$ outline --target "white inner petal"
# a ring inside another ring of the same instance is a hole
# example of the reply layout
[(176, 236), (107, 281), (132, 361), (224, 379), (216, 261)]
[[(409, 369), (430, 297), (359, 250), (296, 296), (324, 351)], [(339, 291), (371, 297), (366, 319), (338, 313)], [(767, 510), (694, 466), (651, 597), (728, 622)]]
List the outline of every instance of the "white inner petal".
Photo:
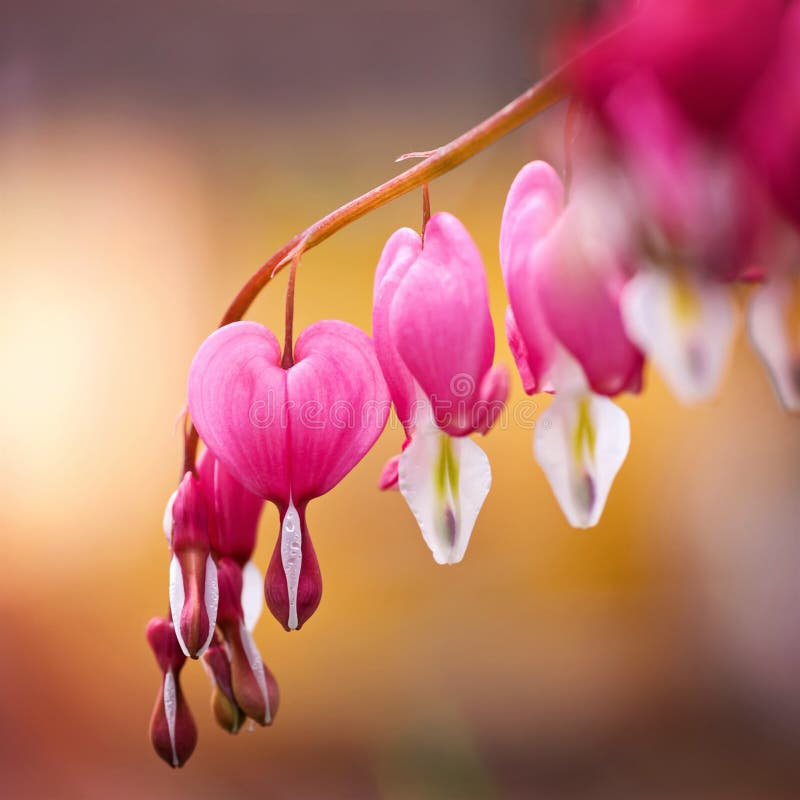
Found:
[(169, 578), (169, 597), (171, 614), (176, 636), (182, 651), (187, 657), (191, 657), (189, 653), (182, 636), (181, 631), (180, 621), (185, 601), (184, 585), (181, 567), (177, 556), (173, 555), (170, 565)]
[(800, 412), (800, 338), (792, 342), (792, 334), (799, 338), (798, 329), (792, 330), (792, 315), (800, 313), (793, 305), (800, 303), (800, 292), (787, 280), (776, 279), (769, 282), (754, 293), (748, 308), (748, 330), (752, 343), (768, 370), (779, 399), (787, 411)]
[(216, 566), (211, 556), (212, 555), (208, 555), (206, 562), (204, 596), (204, 601), (208, 619), (209, 629), (208, 635), (198, 655), (202, 654), (208, 647), (212, 638), (216, 624), (219, 598), (218, 575)]
[(297, 604), (297, 595), (302, 563), (302, 534), (299, 516), (290, 496), (289, 506), (283, 520), (281, 532), (281, 556), (283, 569), (286, 577), (289, 603), (289, 616), (287, 625), (290, 630), (294, 630), (298, 627)]
[(491, 485), (491, 472), (488, 459), (482, 449), (467, 437), (452, 437), (438, 429), (430, 419), (417, 426), (411, 442), (401, 455), (399, 465), (399, 488), (416, 519), (426, 543), (431, 550), (436, 562), (442, 564), (455, 564), (463, 559), (477, 517)]
[(534, 457), (544, 471), (558, 502), (571, 526), (578, 528), (588, 528), (597, 524), (604, 508), (612, 483), (628, 452), (630, 441), (630, 425), (626, 413), (607, 398), (587, 392), (576, 396), (557, 394), (553, 402), (537, 423), (534, 433)]
[(240, 626), (240, 633), (245, 654), (249, 665), (255, 677), (258, 686), (263, 698), (265, 710), (264, 724), (269, 724), (271, 720), (271, 712), (265, 672), (263, 662), (252, 636), (243, 623)]
[(736, 314), (730, 288), (720, 283), (696, 280), (680, 273), (657, 269), (642, 269), (626, 286), (621, 297), (621, 310), (628, 335), (647, 355), (677, 398), (687, 404), (707, 399), (715, 393), (722, 378), (735, 330)]
[(242, 587), (241, 603), (245, 625), (249, 631), (253, 631), (263, 611), (264, 601), (263, 579), (259, 570), (252, 560), (247, 562), (242, 571), (243, 582)]
[(179, 766), (179, 761), (176, 749), (175, 730), (176, 726), (177, 704), (177, 692), (175, 679), (172, 671), (170, 668), (164, 676), (163, 697), (163, 703), (168, 729), (172, 754), (173, 764), (174, 768)]

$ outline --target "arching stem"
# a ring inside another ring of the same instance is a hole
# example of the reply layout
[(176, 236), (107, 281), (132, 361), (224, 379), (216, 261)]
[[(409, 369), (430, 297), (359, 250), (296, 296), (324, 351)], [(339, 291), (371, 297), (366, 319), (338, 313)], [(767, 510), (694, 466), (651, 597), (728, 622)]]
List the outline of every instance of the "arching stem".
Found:
[(293, 327), (294, 305), (294, 298), (296, 274), (300, 258), (300, 254), (298, 251), (291, 260), (291, 265), (287, 287), (285, 306), (285, 325), (284, 348), (281, 365), (283, 369), (288, 369), (294, 364), (293, 353)]

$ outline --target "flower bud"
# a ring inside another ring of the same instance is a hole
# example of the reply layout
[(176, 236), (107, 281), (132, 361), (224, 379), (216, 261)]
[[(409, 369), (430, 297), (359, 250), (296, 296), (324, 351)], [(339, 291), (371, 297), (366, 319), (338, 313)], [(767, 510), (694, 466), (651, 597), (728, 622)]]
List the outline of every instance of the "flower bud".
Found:
[(195, 749), (197, 738), (196, 726), (180, 687), (179, 675), (186, 659), (177, 641), (173, 624), (169, 619), (153, 618), (148, 625), (146, 635), (163, 675), (163, 679), (153, 711), (150, 724), (150, 738), (156, 753), (168, 764), (174, 768), (183, 766)]
[(242, 569), (233, 559), (225, 558), (220, 560), (218, 568), (220, 595), (218, 624), (228, 646), (231, 687), (233, 698), (242, 711), (261, 725), (270, 725), (278, 709), (279, 695), (277, 684), (272, 674), (263, 662), (250, 632), (245, 625), (241, 606), (242, 584)]
[(320, 604), (322, 593), (322, 581), (318, 562), (305, 520), (305, 506), (297, 509), (291, 501), (281, 517), (281, 534), (276, 544), (265, 578), (265, 599), (271, 612), (287, 631), (299, 630)]
[(170, 605), (177, 638), (183, 653), (197, 659), (209, 645), (216, 621), (218, 597), (216, 568), (210, 554), (208, 531), (209, 522), (207, 506), (198, 482), (191, 472), (187, 472), (180, 485), (172, 506), (172, 542), (173, 556), (170, 567)]
[(243, 724), (246, 717), (245, 713), (238, 705), (233, 694), (230, 658), (224, 644), (215, 635), (209, 647), (203, 655), (203, 664), (212, 682), (212, 692), (211, 703), (212, 711), (218, 724), (225, 730), (233, 734), (237, 733)]

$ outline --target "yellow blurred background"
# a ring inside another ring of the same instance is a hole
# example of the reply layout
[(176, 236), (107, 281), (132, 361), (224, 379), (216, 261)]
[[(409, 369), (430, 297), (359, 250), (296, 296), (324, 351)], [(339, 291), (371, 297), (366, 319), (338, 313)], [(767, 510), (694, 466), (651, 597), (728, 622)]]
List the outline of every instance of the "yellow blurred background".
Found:
[[(189, 360), (240, 285), (273, 250), (317, 217), (396, 172), (395, 155), (440, 145), (500, 106), (540, 75), (549, 33), (578, 2), (322, 2), (174, 0), (157, 4), (3, 0), (0, 57), (0, 536), (2, 544), (0, 679), (0, 795), (10, 798), (570, 798), (794, 798), (800, 793), (800, 422), (784, 415), (742, 333), (718, 401), (682, 409), (651, 373), (643, 396), (622, 401), (632, 420), (632, 447), (598, 528), (578, 533), (567, 526), (531, 454), (532, 430), (510, 423), (485, 439), (495, 481), (462, 565), (436, 567), (401, 496), (375, 489), (380, 467), (401, 445), (396, 426), (333, 493), (312, 503), (308, 517), (326, 585), (320, 610), (300, 634), (287, 635), (267, 613), (255, 637), (282, 690), (281, 709), (273, 728), (229, 736), (212, 724), (207, 677), (188, 663), (183, 682), (201, 734), (197, 750), (185, 769), (173, 773), (151, 751), (146, 731), (160, 676), (143, 637), (146, 620), (165, 611), (168, 559), (160, 518), (178, 477), (181, 445), (173, 424), (183, 405)], [(496, 252), (504, 194), (519, 167), (533, 157), (560, 159), (560, 138), (545, 120), (537, 121), (431, 186), (433, 207), (460, 215), (484, 253), (497, 332), (497, 360), (513, 365), (501, 328), (505, 297)], [(305, 258), (298, 277), (296, 330), (319, 318), (343, 318), (370, 330), (372, 274), (383, 243), (394, 228), (419, 222), (420, 197), (399, 200), (345, 230)], [(250, 315), (281, 333), (285, 276), (255, 304)], [(278, 533), (277, 514), (266, 509), (257, 553), (263, 569)], [(525, 397), (514, 375), (511, 412)]]

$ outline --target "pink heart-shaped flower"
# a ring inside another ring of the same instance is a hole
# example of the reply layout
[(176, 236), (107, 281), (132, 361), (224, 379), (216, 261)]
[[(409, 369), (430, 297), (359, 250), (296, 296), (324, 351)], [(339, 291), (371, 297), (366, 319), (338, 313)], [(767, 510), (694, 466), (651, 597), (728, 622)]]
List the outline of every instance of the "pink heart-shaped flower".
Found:
[(341, 321), (320, 321), (305, 329), (295, 344), (295, 364), (287, 370), (280, 367), (281, 351), (274, 334), (256, 322), (236, 322), (217, 330), (201, 345), (191, 365), (188, 384), (188, 400), (191, 417), (206, 445), (242, 485), (285, 510), (292, 499), (297, 506), (332, 489), (366, 454), (383, 431), (390, 409), (390, 399), (370, 338), (358, 328)]

